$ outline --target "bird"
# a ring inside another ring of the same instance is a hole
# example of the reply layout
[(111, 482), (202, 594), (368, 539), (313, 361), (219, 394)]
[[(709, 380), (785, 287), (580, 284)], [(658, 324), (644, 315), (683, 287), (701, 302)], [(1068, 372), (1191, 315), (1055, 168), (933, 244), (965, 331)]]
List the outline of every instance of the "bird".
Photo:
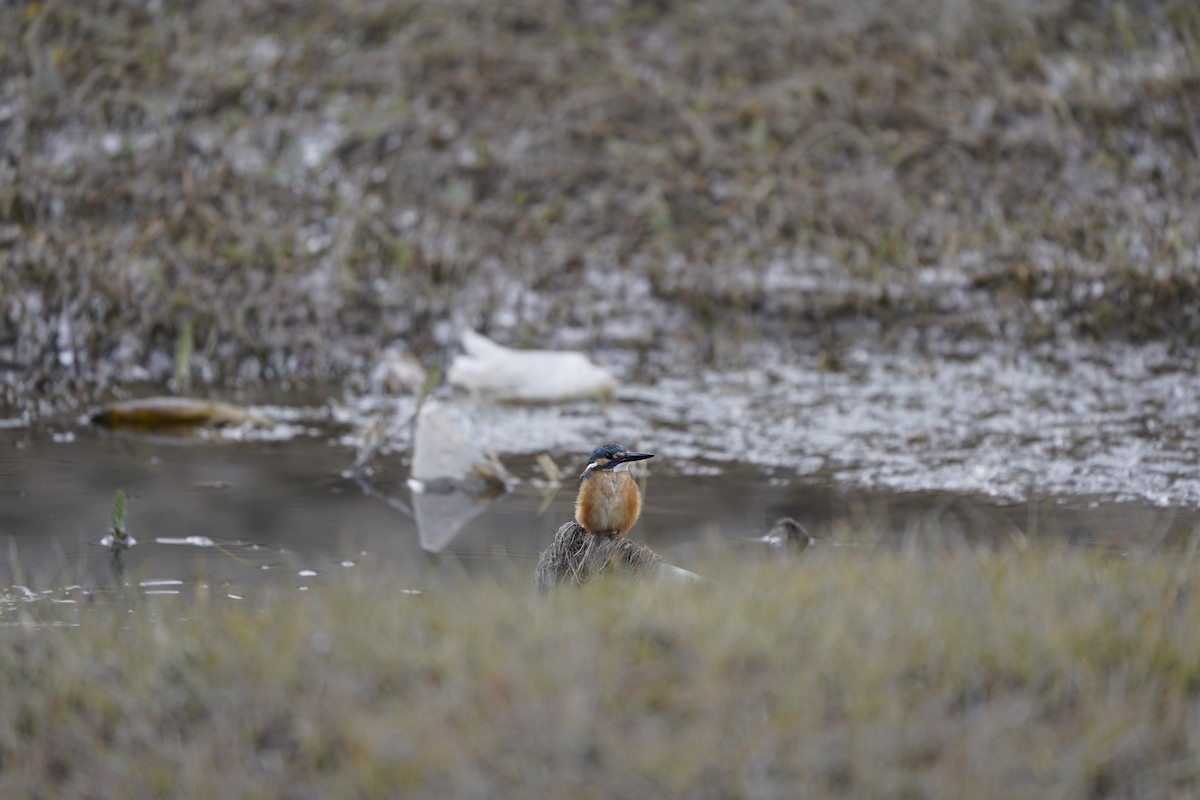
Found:
[(757, 540), (775, 549), (786, 550), (794, 552), (801, 552), (816, 543), (816, 539), (810, 534), (805, 527), (790, 517), (780, 517), (767, 534), (758, 538)]
[(575, 506), (575, 518), (577, 523), (593, 535), (618, 537), (629, 531), (637, 521), (641, 510), (641, 494), (629, 471), (630, 463), (651, 458), (655, 454), (628, 451), (624, 446), (615, 442), (608, 442), (596, 448), (579, 478), (579, 486)]

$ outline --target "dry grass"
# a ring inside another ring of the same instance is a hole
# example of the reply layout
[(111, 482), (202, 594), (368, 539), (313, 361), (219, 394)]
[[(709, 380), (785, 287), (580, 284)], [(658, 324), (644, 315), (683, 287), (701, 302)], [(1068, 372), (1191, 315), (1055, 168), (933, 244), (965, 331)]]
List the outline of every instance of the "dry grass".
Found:
[(573, 520), (562, 525), (548, 548), (541, 553), (535, 572), (535, 584), (541, 594), (549, 593), (562, 584), (579, 587), (586, 585), (595, 579), (611, 574), (635, 577), (660, 564), (662, 558), (645, 546), (625, 536), (594, 536)]
[(1200, 20), (1192, 1), (959, 0), (768, 3), (687, 2), (377, 2), (365, 0), (224, 3), (8, 3), (0, 7), (0, 356), (4, 404), (47, 410), (135, 381), (166, 382), (182, 332), (193, 331), (192, 377), (200, 387), (362, 376), (377, 345), (402, 338), (424, 355), (448, 345), (457, 326), (475, 324), (513, 341), (545, 341), (562, 328), (599, 336), (598, 322), (630, 318), (628, 345), (795, 333), (845, 321), (991, 335), (1161, 336), (1194, 343), (1200, 334), (1197, 306)]
[(0, 795), (16, 797), (300, 797), (369, 796), (1105, 798), (1194, 796), (1200, 789), (1200, 586), (1193, 557), (1103, 556), (1075, 549), (1035, 550), (1022, 554), (960, 552), (944, 556), (814, 550), (798, 561), (708, 565), (720, 585), (671, 590), (609, 581), (540, 599), (524, 581), (467, 585), (414, 597), (399, 594), (385, 574), (304, 594), (281, 592), (242, 606), (146, 597), (128, 614), (125, 603), (104, 598), (80, 608), (28, 606), (6, 618), (78, 620), (81, 627), (0, 628)]

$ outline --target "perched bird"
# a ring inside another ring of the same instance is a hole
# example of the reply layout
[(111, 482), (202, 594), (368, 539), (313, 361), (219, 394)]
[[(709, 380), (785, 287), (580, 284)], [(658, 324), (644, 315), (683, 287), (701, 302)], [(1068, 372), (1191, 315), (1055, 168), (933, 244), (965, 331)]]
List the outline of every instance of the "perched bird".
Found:
[(777, 520), (768, 533), (757, 540), (762, 542), (776, 549), (785, 549), (796, 552), (802, 552), (817, 541), (811, 536), (805, 527), (790, 517), (783, 517)]
[(649, 453), (630, 452), (622, 445), (611, 441), (596, 448), (580, 477), (575, 507), (575, 520), (588, 532), (595, 535), (620, 536), (632, 528), (640, 515), (641, 505), (640, 492), (629, 471), (629, 463), (654, 457)]

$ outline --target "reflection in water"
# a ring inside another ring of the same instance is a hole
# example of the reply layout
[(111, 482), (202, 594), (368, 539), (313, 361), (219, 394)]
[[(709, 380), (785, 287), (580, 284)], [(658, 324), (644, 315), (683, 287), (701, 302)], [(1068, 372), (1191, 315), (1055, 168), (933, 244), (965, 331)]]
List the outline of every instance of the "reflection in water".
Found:
[(206, 536), (189, 536), (184, 538), (170, 537), (156, 537), (155, 542), (161, 545), (182, 545), (207, 548), (215, 545), (212, 539)]
[(413, 503), (420, 542), (423, 549), (432, 553), (439, 553), (445, 550), (468, 523), (486, 511), (490, 503), (490, 498), (473, 496), (463, 491), (452, 490), (444, 492), (421, 491), (413, 493)]

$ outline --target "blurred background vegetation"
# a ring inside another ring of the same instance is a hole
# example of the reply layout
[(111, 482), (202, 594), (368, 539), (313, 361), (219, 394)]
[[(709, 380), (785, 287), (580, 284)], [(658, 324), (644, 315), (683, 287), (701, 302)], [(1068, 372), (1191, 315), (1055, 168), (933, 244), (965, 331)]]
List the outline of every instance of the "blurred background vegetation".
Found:
[(190, 330), (199, 383), (225, 386), (327, 381), (364, 373), (379, 345), (400, 340), (422, 356), (450, 347), (468, 324), (510, 343), (693, 347), (698, 358), (739, 358), (737, 347), (714, 348), (711, 341), (923, 334), (1043, 341), (1065, 337), (1200, 340), (1200, 6), (1191, 0), (809, 0), (799, 3), (636, 0), (601, 2), (166, 1), (101, 3), (15, 2), (0, 7), (0, 368), (4, 405), (50, 408), (100, 396), (115, 383), (168, 380), (181, 331)]

